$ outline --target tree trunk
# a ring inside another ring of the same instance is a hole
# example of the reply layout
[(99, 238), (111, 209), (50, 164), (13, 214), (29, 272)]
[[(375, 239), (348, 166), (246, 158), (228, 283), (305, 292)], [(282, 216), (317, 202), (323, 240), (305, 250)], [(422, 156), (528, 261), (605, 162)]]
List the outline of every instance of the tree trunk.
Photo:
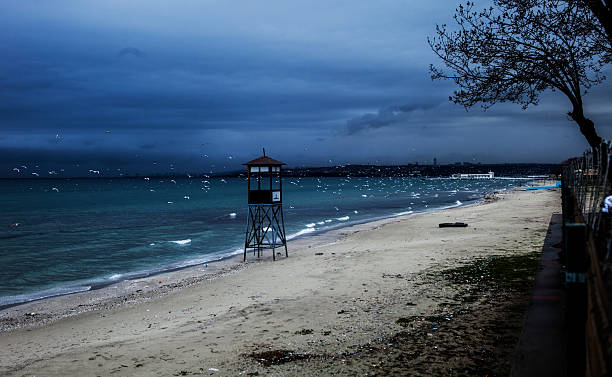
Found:
[(597, 133), (595, 129), (594, 122), (584, 116), (583, 109), (574, 107), (573, 111), (567, 114), (577, 123), (582, 134), (586, 139), (589, 144), (594, 151), (597, 151), (602, 141), (602, 139)]

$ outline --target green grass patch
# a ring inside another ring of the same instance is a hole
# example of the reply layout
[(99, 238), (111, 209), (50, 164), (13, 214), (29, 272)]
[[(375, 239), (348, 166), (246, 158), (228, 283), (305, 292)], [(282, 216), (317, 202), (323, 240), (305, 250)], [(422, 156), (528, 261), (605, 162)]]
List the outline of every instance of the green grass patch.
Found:
[(531, 253), (518, 254), (507, 256), (497, 255), (475, 260), (471, 264), (442, 271), (444, 278), (456, 284), (465, 284), (476, 285), (480, 287), (493, 286), (501, 288), (524, 288), (525, 284), (533, 281), (539, 265), (540, 252), (529, 252)]

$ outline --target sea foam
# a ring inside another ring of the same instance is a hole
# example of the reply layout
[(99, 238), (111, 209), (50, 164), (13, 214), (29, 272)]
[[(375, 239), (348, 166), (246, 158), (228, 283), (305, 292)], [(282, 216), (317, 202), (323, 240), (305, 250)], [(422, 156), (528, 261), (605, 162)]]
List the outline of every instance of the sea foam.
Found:
[(405, 212), (394, 213), (394, 216), (401, 216), (408, 215), (414, 213), (414, 211), (403, 211)]
[(306, 234), (314, 232), (316, 230), (313, 228), (306, 228), (294, 233), (287, 236), (287, 240), (290, 240), (303, 235)]
[(172, 243), (174, 243), (178, 245), (185, 245), (191, 243), (191, 239), (187, 239), (183, 240), (169, 241)]
[(11, 296), (0, 297), (0, 307), (38, 300), (52, 297), (65, 295), (75, 293), (89, 291), (91, 288), (91, 286), (77, 286), (73, 287), (60, 287), (44, 290), (36, 293)]

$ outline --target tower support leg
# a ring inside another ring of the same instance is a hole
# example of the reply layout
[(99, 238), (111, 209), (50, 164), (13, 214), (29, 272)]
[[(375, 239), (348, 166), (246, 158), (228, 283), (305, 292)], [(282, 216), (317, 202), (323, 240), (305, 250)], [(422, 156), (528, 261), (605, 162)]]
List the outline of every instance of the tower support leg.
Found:
[(277, 246), (284, 246), (285, 250), (285, 256), (288, 257), (282, 205), (278, 204), (260, 204), (262, 205), (253, 204), (249, 206), (245, 235), (245, 243), (243, 257), (243, 261), (246, 261), (248, 247), (253, 249), (253, 255), (257, 252), (257, 257), (261, 258), (263, 249), (272, 249), (273, 260), (276, 261), (276, 254), (275, 250)]

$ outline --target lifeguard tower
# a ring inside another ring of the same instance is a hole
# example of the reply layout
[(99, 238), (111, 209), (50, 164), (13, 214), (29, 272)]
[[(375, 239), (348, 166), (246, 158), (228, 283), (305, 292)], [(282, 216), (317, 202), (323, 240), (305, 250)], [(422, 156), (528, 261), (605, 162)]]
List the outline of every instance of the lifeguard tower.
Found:
[(257, 252), (257, 258), (261, 256), (261, 249), (272, 249), (273, 261), (276, 257), (275, 249), (284, 245), (286, 258), (288, 256), (282, 206), (282, 177), (281, 168), (284, 163), (266, 156), (264, 148), (263, 156), (243, 164), (247, 166), (248, 188), (248, 212), (244, 253), (244, 261), (246, 261), (248, 247), (253, 249), (253, 253)]

